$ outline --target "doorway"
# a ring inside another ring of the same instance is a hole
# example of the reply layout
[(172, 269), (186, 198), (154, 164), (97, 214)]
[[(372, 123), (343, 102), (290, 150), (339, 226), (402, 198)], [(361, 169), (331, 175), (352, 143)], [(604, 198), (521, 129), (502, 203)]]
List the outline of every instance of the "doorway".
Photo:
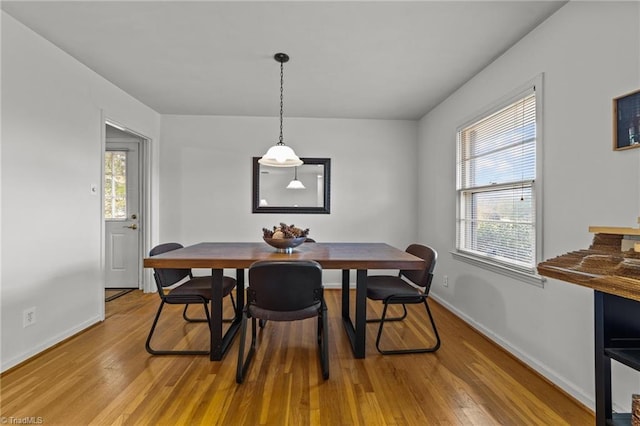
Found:
[(144, 219), (142, 197), (144, 191), (143, 178), (145, 139), (139, 135), (108, 122), (105, 125), (105, 139), (103, 193), (105, 244), (105, 299), (108, 301), (125, 294), (129, 291), (142, 288), (142, 269), (141, 265), (144, 236)]

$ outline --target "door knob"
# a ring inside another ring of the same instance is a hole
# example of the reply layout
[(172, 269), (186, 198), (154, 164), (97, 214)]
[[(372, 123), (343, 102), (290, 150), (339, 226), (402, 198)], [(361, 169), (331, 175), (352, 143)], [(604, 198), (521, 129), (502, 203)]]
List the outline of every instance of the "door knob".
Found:
[(127, 226), (123, 226), (123, 227), (135, 230), (137, 229), (137, 225), (135, 224), (134, 224)]

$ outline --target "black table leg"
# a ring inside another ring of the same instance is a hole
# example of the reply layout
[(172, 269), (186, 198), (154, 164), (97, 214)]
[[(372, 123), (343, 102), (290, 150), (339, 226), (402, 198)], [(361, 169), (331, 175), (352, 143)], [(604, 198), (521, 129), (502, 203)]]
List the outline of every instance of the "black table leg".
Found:
[(350, 285), (349, 281), (350, 277), (350, 270), (342, 270), (342, 314), (343, 318), (350, 318), (350, 292), (349, 294), (350, 289)]
[(596, 425), (605, 425), (608, 419), (612, 418), (611, 391), (611, 361), (609, 357), (605, 355), (605, 297), (604, 293), (598, 291), (594, 291), (594, 314), (595, 322), (594, 326), (595, 336), (595, 374), (596, 406)]
[(236, 274), (237, 286), (235, 318), (223, 336), (222, 332), (223, 314), (222, 312), (223, 308), (222, 302), (223, 296), (222, 292), (223, 286), (223, 269), (212, 269), (212, 296), (210, 317), (211, 319), (211, 343), (210, 360), (215, 361), (221, 360), (223, 356), (229, 348), (232, 341), (240, 327), (243, 307), (244, 307), (244, 269), (237, 269)]
[(343, 270), (342, 281), (342, 311), (343, 323), (353, 351), (355, 358), (365, 358), (366, 317), (366, 284), (367, 270), (357, 270), (356, 293), (355, 320), (355, 328), (350, 316), (349, 279), (349, 270)]
[(366, 292), (367, 294), (366, 286), (367, 270), (357, 270), (356, 290), (355, 335), (355, 358), (365, 358), (366, 318)]
[(236, 311), (235, 316), (237, 321), (241, 321), (243, 308), (244, 308), (244, 301), (245, 293), (244, 289), (245, 273), (245, 269), (236, 269), (236, 278), (237, 282), (236, 293)]
[(211, 319), (210, 329), (211, 337), (210, 360), (215, 361), (221, 360), (223, 355), (222, 346), (222, 323), (223, 319), (222, 310), (222, 301), (223, 297), (222, 293), (223, 283), (223, 269), (212, 269), (212, 297), (210, 309), (210, 321)]

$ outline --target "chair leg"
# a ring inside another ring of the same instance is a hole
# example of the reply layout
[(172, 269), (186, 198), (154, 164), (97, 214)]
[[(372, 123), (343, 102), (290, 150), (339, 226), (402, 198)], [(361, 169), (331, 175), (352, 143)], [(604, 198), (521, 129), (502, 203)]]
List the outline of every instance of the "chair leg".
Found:
[(241, 331), (239, 348), (238, 353), (238, 357), (236, 377), (236, 382), (240, 385), (243, 381), (255, 351), (256, 337), (256, 319), (252, 317), (251, 319), (252, 327), (252, 335), (250, 348), (245, 359), (244, 355), (247, 323), (248, 319), (246, 313), (242, 316), (241, 327)]
[[(169, 350), (156, 350), (151, 347), (151, 340), (154, 333), (161, 313), (166, 301), (162, 300), (155, 317), (147, 339), (145, 345), (147, 352), (153, 355), (207, 355), (211, 352), (209, 350), (203, 351), (187, 350), (183, 351)], [(209, 321), (209, 316), (208, 311), (205, 310), (207, 317), (207, 321)]]
[[(185, 321), (192, 322), (206, 322), (209, 320), (202, 318), (191, 318), (187, 316), (187, 311), (189, 304), (186, 304), (183, 313), (183, 317)], [(234, 314), (231, 318), (224, 318), (222, 322), (229, 323), (234, 322), (235, 318), (236, 305), (232, 294), (230, 294), (232, 304), (233, 308)], [(208, 304), (203, 302), (204, 309), (207, 314), (208, 312)]]
[[(189, 306), (189, 304), (185, 304), (185, 306), (183, 312), (183, 317), (185, 321), (190, 322), (207, 322), (207, 319), (203, 318), (192, 318), (187, 316), (187, 310)], [(206, 303), (201, 304), (204, 306), (205, 313), (208, 313), (208, 307)]]
[(326, 380), (329, 378), (329, 372), (328, 335), (328, 330), (327, 311), (325, 306), (318, 317), (318, 339), (320, 355), (320, 359), (323, 376), (323, 379)]
[(233, 322), (236, 318), (235, 316), (236, 310), (236, 305), (233, 293), (229, 293), (233, 309), (233, 316), (229, 318), (223, 318), (223, 322), (225, 323), (229, 323)]
[(426, 348), (407, 349), (399, 350), (385, 350), (381, 349), (380, 344), (381, 337), (386, 315), (388, 305), (393, 301), (391, 300), (385, 301), (382, 315), (376, 341), (376, 347), (379, 352), (386, 355), (403, 354), (409, 354), (433, 352), (437, 351), (439, 348), (441, 343), (439, 335), (431, 312), (425, 296), (422, 301), (426, 309), (431, 325), (432, 330), (434, 333), (436, 341), (433, 346)]
[(436, 339), (436, 344), (430, 348), (429, 352), (434, 352), (438, 350), (441, 344), (441, 342), (438, 331), (429, 306), (426, 297), (423, 301), (430, 320), (431, 325)]
[(225, 323), (229, 323), (233, 322), (236, 318), (236, 303), (232, 292), (230, 293), (229, 294), (229, 298), (230, 297), (233, 309), (233, 316), (229, 318), (223, 318), (223, 322)]
[[(403, 315), (398, 317), (393, 317), (385, 319), (385, 321), (389, 322), (396, 321), (401, 321), (405, 319), (407, 315), (407, 310), (405, 304), (402, 304), (403, 311)], [(381, 322), (381, 318), (372, 318), (365, 321), (368, 323), (376, 323)]]
[(234, 313), (235, 313), (237, 308), (234, 296), (232, 291), (229, 295), (231, 300), (232, 305)]

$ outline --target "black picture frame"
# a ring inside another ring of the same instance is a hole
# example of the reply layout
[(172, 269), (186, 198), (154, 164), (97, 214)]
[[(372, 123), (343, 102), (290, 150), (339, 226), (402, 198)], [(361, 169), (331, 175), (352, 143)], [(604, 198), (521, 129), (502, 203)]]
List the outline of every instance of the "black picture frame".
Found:
[(321, 178), (322, 186), (322, 206), (302, 205), (298, 206), (274, 205), (270, 203), (266, 205), (260, 201), (265, 198), (261, 192), (261, 170), (264, 172), (284, 172), (289, 174), (293, 177), (294, 167), (280, 168), (276, 168), (265, 166), (261, 166), (258, 161), (260, 157), (252, 157), (252, 213), (261, 213), (314, 214), (330, 214), (331, 174), (331, 158), (301, 158), (304, 164), (300, 167), (312, 165), (318, 167), (322, 167), (322, 174)]
[(613, 99), (613, 149), (617, 151), (631, 149), (640, 147), (640, 89)]

